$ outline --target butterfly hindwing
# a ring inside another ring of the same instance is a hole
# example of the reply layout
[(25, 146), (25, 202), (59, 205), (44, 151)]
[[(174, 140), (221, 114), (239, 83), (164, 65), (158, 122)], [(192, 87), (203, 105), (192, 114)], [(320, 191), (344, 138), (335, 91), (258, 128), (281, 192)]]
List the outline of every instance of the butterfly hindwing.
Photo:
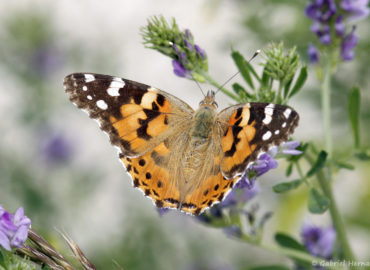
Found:
[(108, 134), (112, 143), (120, 148), (123, 154), (130, 156), (139, 156), (149, 151), (169, 136), (171, 126), (176, 125), (179, 119), (184, 119), (191, 114), (193, 110), (186, 104), (179, 99), (162, 91), (144, 84), (116, 77), (109, 76), (90, 73), (75, 73), (66, 77), (64, 81), (65, 88), (70, 97), (70, 100), (80, 108), (87, 111), (91, 118), (95, 119), (99, 122), (101, 129)]
[(291, 135), (298, 123), (299, 117), (297, 113), (291, 108), (281, 105), (265, 103), (249, 103), (232, 106), (220, 112), (219, 117), (220, 121), (227, 124), (224, 135), (221, 140), (224, 156), (221, 162), (221, 169), (223, 173), (228, 179), (232, 179), (244, 172), (248, 164), (256, 159), (258, 154), (262, 151), (267, 151), (270, 146), (277, 145), (286, 140)]
[(160, 159), (168, 158), (170, 151), (164, 143), (162, 142), (151, 151), (139, 157), (130, 158), (120, 154), (120, 158), (124, 164), (128, 173), (132, 176), (134, 187), (141, 189), (145, 195), (151, 198), (157, 207), (166, 207), (177, 208), (180, 200), (180, 194), (175, 182), (171, 180), (171, 176), (167, 166), (162, 166), (165, 164), (161, 164)]

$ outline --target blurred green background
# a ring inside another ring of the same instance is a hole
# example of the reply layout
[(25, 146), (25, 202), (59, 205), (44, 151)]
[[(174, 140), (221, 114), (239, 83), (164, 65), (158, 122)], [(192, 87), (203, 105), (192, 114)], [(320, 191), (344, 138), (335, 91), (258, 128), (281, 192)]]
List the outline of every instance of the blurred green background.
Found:
[[(306, 49), (315, 36), (309, 31), (310, 21), (303, 15), (307, 1), (270, 0), (248, 1), (192, 0), (122, 1), (22, 0), (24, 1), (0, 1), (0, 205), (12, 212), (24, 205), (26, 215), (32, 219), (34, 229), (67, 254), (67, 249), (54, 228), (63, 230), (77, 242), (98, 269), (114, 269), (116, 264), (128, 269), (245, 269), (249, 266), (278, 262), (291, 263), (286, 258), (229, 238), (220, 230), (207, 227), (193, 218), (173, 211), (160, 218), (151, 201), (131, 186), (131, 181), (118, 159), (116, 151), (96, 124), (69, 102), (62, 85), (63, 78), (70, 73), (84, 71), (114, 75), (155, 86), (179, 97), (195, 108), (203, 97), (194, 82), (178, 78), (173, 74), (170, 60), (155, 52), (144, 48), (139, 31), (149, 16), (163, 14), (166, 18), (175, 17), (181, 28), (190, 28), (197, 43), (208, 52), (210, 73), (222, 83), (237, 71), (230, 56), (231, 45), (247, 56), (271, 42), (283, 41), (287, 47), (297, 46), (303, 62), (307, 60)], [(347, 93), (353, 85), (358, 84), (362, 91), (361, 133), (363, 145), (369, 146), (370, 101), (370, 64), (370, 24), (368, 19), (359, 23), (357, 32), (360, 37), (355, 60), (341, 65), (333, 82), (333, 112), (336, 155), (348, 152), (352, 144), (347, 117)], [(343, 171), (337, 176), (334, 191), (348, 228), (350, 240), (359, 260), (369, 260), (370, 248), (370, 172), (369, 163), (360, 163), (353, 159), (356, 171)], [(274, 231), (291, 232), (299, 238), (300, 228), (305, 220), (324, 225), (331, 223), (328, 214), (317, 216), (308, 213), (306, 207), (307, 189), (301, 188), (288, 194), (280, 195), (273, 193), (271, 187), (284, 179), (284, 163), (278, 169), (260, 178), (261, 192), (253, 201), (264, 211), (275, 212), (266, 227), (264, 241), (271, 244)], [(323, 132), (320, 111), (320, 93), (314, 70), (311, 66), (308, 82), (301, 94), (296, 97), (291, 105), (300, 113), (301, 120), (294, 138), (302, 141), (313, 140), (322, 143)], [(231, 100), (221, 94), (216, 99), (220, 108), (230, 105)], [(257, 58), (253, 64), (259, 69)]]

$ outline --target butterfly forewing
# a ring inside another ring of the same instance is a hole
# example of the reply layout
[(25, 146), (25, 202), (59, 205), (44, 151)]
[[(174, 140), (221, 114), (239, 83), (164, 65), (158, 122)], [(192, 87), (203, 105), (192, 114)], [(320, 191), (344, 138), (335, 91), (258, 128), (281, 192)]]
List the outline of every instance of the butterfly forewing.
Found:
[(298, 114), (291, 108), (281, 105), (265, 103), (249, 103), (245, 104), (241, 104), (230, 107), (219, 113), (219, 122), (227, 123), (224, 135), (221, 140), (222, 147), (224, 154), (221, 164), (221, 169), (223, 173), (228, 179), (232, 179), (244, 172), (248, 164), (256, 159), (259, 153), (266, 150), (273, 145), (278, 145), (287, 139), (291, 135), (298, 124), (299, 118)]
[(169, 136), (171, 128), (181, 119), (185, 119), (191, 116), (192, 109), (182, 101), (164, 92), (150, 86), (121, 78), (104, 75), (88, 73), (75, 73), (65, 77), (64, 84), (71, 101), (76, 104), (79, 108), (87, 111), (91, 118), (97, 119), (100, 124), (101, 129), (108, 134), (112, 143), (120, 148), (123, 154), (130, 156), (139, 156), (149, 151)]

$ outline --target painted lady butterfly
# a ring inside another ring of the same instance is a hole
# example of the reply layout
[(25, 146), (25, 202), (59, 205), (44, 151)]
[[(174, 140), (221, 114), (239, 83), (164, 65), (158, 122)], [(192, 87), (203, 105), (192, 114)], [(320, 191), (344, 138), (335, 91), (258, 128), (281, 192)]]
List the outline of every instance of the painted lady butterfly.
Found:
[(258, 154), (273, 145), (277, 145), (286, 140), (298, 124), (299, 116), (293, 109), (281, 105), (262, 103), (246, 103), (229, 107), (218, 113), (213, 91), (208, 92), (207, 96), (200, 103), (199, 109), (195, 111), (180, 99), (156, 88), (132, 81), (111, 76), (88, 73), (75, 73), (66, 77), (64, 81), (65, 90), (69, 94), (70, 100), (80, 108), (87, 111), (90, 117), (98, 121), (101, 129), (109, 135), (111, 143), (119, 148), (120, 152), (119, 156), (133, 180), (133, 185), (141, 189), (145, 195), (150, 197), (158, 207), (178, 208), (183, 211), (196, 215), (223, 199), (246, 169), (248, 164), (256, 159)]

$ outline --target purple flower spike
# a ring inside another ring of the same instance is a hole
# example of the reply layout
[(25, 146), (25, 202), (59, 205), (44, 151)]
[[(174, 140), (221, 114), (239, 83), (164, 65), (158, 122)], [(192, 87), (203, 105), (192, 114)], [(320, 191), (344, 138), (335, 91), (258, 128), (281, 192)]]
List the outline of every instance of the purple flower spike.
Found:
[(312, 2), (306, 7), (306, 8), (305, 12), (306, 16), (312, 19), (317, 21), (324, 22), (329, 21), (332, 16), (336, 14), (337, 10), (334, 0), (317, 0)]
[(366, 18), (369, 14), (370, 11), (368, 5), (369, 0), (343, 0), (340, 2), (340, 6), (342, 9), (350, 14), (349, 20), (354, 21), (354, 20), (358, 20)]
[(7, 250), (10, 251), (12, 247), (21, 247), (26, 240), (28, 236), (28, 230), (31, 224), (30, 219), (24, 215), (24, 211), (22, 207), (19, 208), (14, 215), (9, 213), (0, 205), (0, 245)]
[(354, 52), (354, 48), (356, 47), (358, 41), (358, 37), (354, 34), (355, 28), (355, 26), (352, 31), (348, 35), (343, 38), (341, 45), (341, 56), (344, 61), (349, 61), (353, 59), (355, 54)]
[(309, 61), (314, 64), (318, 63), (319, 59), (319, 53), (316, 47), (311, 43), (308, 48), (307, 53), (308, 53)]
[(311, 254), (315, 256), (319, 256), (327, 259), (331, 258), (334, 247), (336, 237), (336, 233), (333, 227), (325, 228), (320, 227), (307, 224), (303, 225), (301, 234), (303, 239), (304, 244), (307, 249)]

